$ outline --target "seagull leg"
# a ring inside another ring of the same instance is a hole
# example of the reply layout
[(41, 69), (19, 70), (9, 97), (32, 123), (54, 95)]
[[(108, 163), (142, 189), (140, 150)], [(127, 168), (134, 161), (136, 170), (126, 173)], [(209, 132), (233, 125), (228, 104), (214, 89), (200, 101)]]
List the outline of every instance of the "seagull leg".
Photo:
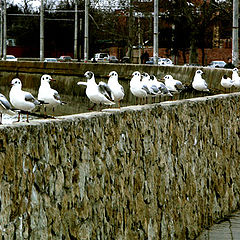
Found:
[(87, 110), (93, 110), (93, 108), (98, 104), (94, 103), (94, 105), (90, 108)]
[(2, 125), (2, 113), (0, 113), (0, 125)]
[(118, 101), (118, 107), (120, 110), (120, 101)]
[(18, 114), (18, 118), (17, 122), (20, 122), (20, 111)]
[(29, 124), (29, 114), (27, 112), (27, 120), (26, 120)]

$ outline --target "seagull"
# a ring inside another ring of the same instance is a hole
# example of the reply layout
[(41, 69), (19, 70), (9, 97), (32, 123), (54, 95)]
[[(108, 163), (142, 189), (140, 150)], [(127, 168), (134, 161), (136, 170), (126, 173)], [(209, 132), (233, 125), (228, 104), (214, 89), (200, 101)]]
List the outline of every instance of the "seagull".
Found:
[(81, 85), (86, 85), (86, 94), (90, 101), (94, 103), (94, 106), (90, 109), (92, 110), (96, 104), (102, 104), (111, 105), (115, 104), (111, 98), (111, 95), (112, 93), (109, 87), (106, 83), (102, 82), (99, 82), (99, 84), (96, 83), (94, 73), (90, 71), (87, 71), (84, 75), (87, 79), (87, 83), (83, 82), (79, 82), (76, 84)]
[(235, 67), (232, 71), (232, 75), (233, 85), (236, 87), (240, 87), (240, 78), (238, 74), (238, 69), (236, 68)]
[(184, 88), (184, 87), (181, 81), (173, 79), (174, 78), (170, 75), (166, 75), (165, 77), (164, 75), (165, 85), (170, 92), (179, 92), (183, 90)]
[(156, 96), (160, 94), (160, 91), (154, 83), (152, 82), (149, 74), (145, 72), (143, 72), (142, 75), (142, 83), (144, 87), (145, 85), (148, 90), (148, 92), (147, 90), (148, 96), (152, 96), (152, 97)]
[(202, 77), (202, 73), (203, 74), (202, 70), (197, 70), (194, 77), (192, 84), (192, 86), (195, 90), (200, 91), (209, 91), (208, 86), (206, 82)]
[(234, 83), (234, 81), (229, 77), (225, 74), (224, 74), (221, 80), (221, 86), (225, 88), (225, 89), (228, 88), (228, 89), (232, 87)]
[(157, 80), (157, 78), (153, 75), (151, 75), (150, 78), (153, 84), (161, 91), (161, 95), (164, 96), (173, 96), (165, 85), (165, 84)]
[(111, 91), (111, 96), (113, 100), (113, 101), (118, 102), (118, 106), (120, 109), (120, 102), (124, 97), (124, 88), (119, 84), (118, 79), (118, 73), (115, 71), (111, 71), (109, 74), (109, 76), (108, 85)]
[(11, 106), (9, 102), (6, 97), (2, 94), (0, 92), (0, 124), (2, 124), (2, 114), (5, 113), (9, 115), (15, 115), (15, 111), (14, 113), (11, 109)]
[[(54, 107), (57, 105), (62, 105), (66, 103), (64, 102), (62, 102), (60, 96), (57, 91), (51, 88), (50, 83), (51, 81), (55, 81), (50, 75), (44, 74), (41, 78), (41, 82), (38, 93), (38, 100), (43, 102), (44, 104), (48, 104), (48, 106), (52, 106), (54, 112)], [(46, 108), (45, 106), (45, 110), (46, 112)]]
[[(32, 111), (36, 106), (42, 104), (37, 100), (36, 100), (30, 92), (23, 91), (22, 88), (22, 84), (19, 78), (14, 78), (11, 82), (12, 87), (9, 94), (10, 101), (14, 108), (25, 111)], [(20, 113), (19, 111), (18, 118), (18, 123), (20, 120)], [(29, 115), (27, 112), (27, 122), (29, 122), (28, 115)]]
[(130, 90), (133, 95), (138, 98), (142, 98), (147, 97), (147, 94), (148, 90), (147, 86), (143, 85), (143, 83), (141, 81), (141, 75), (139, 71), (135, 71), (134, 73), (133, 71), (132, 77), (130, 81)]

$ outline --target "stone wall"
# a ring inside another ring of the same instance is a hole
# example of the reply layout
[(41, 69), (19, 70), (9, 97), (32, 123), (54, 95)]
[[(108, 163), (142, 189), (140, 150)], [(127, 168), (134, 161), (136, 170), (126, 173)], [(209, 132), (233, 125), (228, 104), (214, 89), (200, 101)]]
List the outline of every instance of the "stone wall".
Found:
[(63, 117), (53, 120), (33, 120), (30, 124), (18, 123), (7, 126), (0, 126), (0, 233), (4, 239), (137, 239), (194, 239), (200, 232), (205, 227), (239, 207), (240, 175), (239, 153), (240, 137), (239, 119), (240, 93), (234, 93), (229, 95), (220, 95), (186, 100), (166, 102), (149, 105), (125, 107), (119, 111), (95, 112)]

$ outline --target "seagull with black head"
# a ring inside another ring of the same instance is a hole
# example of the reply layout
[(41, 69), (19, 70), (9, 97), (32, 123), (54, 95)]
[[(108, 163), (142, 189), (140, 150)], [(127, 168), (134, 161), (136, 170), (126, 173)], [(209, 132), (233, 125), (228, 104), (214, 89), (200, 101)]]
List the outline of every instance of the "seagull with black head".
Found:
[(91, 110), (96, 106), (94, 105), (101, 104), (110, 105), (114, 105), (115, 103), (111, 97), (112, 95), (111, 89), (109, 88), (108, 84), (102, 81), (98, 84), (96, 83), (94, 74), (92, 71), (88, 71), (83, 75), (87, 78), (87, 82), (81, 82), (81, 81), (76, 84), (81, 85), (85, 85), (86, 87), (86, 94), (90, 101), (94, 103), (93, 107), (89, 109)]

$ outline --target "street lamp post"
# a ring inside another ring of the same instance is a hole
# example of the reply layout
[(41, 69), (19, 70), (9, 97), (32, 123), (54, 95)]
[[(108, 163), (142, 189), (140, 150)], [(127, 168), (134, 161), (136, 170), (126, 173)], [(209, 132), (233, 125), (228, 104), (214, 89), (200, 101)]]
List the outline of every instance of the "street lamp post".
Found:
[(44, 0), (41, 0), (40, 13), (40, 61), (44, 61)]
[(78, 0), (75, 0), (75, 23), (74, 38), (74, 58), (77, 59), (78, 57), (77, 50), (78, 34)]
[(89, 23), (88, 19), (89, 20), (88, 16), (89, 12), (89, 0), (85, 0), (85, 19), (84, 36), (84, 61), (86, 62), (88, 61), (89, 47), (89, 38), (88, 33)]
[(233, 20), (232, 37), (232, 61), (235, 66), (238, 66), (239, 60), (239, 55), (238, 38), (238, 30), (239, 8), (239, 0), (233, 0)]
[(153, 41), (154, 39), (153, 54), (154, 64), (157, 64), (158, 62), (158, 0), (154, 0), (154, 37)]

